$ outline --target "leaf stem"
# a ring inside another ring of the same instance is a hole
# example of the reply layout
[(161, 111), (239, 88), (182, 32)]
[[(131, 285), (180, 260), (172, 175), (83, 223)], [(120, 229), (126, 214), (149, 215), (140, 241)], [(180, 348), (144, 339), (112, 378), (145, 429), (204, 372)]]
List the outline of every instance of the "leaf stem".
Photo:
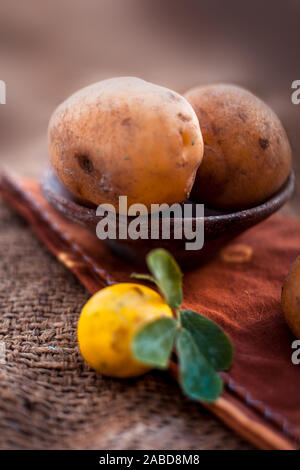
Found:
[(147, 274), (133, 273), (129, 276), (131, 277), (140, 280), (144, 280), (149, 282), (153, 282), (158, 287), (159, 287), (157, 282), (153, 276)]
[(181, 320), (180, 309), (179, 307), (175, 308), (174, 310), (178, 324), (179, 328), (183, 327), (182, 326)]

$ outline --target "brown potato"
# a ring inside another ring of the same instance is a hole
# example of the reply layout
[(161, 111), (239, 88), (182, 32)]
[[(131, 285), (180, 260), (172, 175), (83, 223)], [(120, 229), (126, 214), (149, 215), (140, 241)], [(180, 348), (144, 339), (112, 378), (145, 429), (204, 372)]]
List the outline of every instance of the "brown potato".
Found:
[(272, 196), (285, 182), (291, 170), (291, 148), (285, 131), (280, 121), (274, 112), (261, 100), (245, 89), (232, 85), (220, 84), (195, 88), (183, 94), (195, 110), (199, 120), (204, 142), (204, 155), (202, 163), (198, 170), (191, 197), (212, 207), (227, 209), (241, 209), (257, 205)]
[(190, 104), (180, 95), (170, 90), (133, 77), (120, 77), (99, 82), (77, 92), (58, 107), (53, 114), (49, 123), (48, 138), (51, 162), (60, 180), (77, 197), (96, 204), (111, 203), (118, 210), (118, 196), (123, 195), (128, 196), (128, 204), (139, 203), (145, 204), (149, 211), (151, 203), (166, 203), (170, 204), (183, 201), (189, 194), (199, 165), (203, 155), (203, 141), (197, 117)]
[(281, 300), (282, 306), (286, 321), (292, 331), (297, 338), (300, 339), (300, 255), (291, 267), (289, 272), (283, 284)]

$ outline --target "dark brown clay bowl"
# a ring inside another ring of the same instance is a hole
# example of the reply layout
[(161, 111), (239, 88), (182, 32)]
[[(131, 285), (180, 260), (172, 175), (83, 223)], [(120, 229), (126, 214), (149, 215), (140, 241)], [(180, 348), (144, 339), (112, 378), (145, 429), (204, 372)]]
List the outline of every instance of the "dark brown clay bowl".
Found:
[[(173, 254), (181, 266), (189, 267), (204, 263), (216, 255), (223, 246), (242, 233), (265, 219), (278, 210), (291, 198), (294, 188), (294, 173), (291, 172), (288, 179), (278, 192), (265, 202), (255, 207), (235, 212), (219, 212), (205, 207), (204, 222), (204, 245), (201, 250), (185, 250), (186, 239), (174, 239), (174, 220), (171, 219), (170, 230), (170, 239), (149, 239), (139, 239), (135, 240), (127, 239), (121, 239), (105, 240), (105, 242), (113, 252), (132, 263), (143, 264), (146, 254), (152, 249), (158, 247), (165, 248)], [(48, 202), (69, 219), (91, 229), (96, 235), (96, 226), (102, 217), (96, 215), (96, 207), (80, 202), (60, 183), (53, 170), (49, 169), (45, 173), (41, 182), (42, 191)], [(190, 221), (194, 230), (196, 226), (196, 217), (191, 217)], [(188, 200), (186, 203), (194, 204)]]

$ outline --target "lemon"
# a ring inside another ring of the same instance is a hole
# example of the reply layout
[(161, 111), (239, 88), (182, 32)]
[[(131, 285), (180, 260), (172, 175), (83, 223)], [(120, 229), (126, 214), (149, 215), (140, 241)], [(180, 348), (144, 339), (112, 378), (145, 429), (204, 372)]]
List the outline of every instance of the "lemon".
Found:
[(114, 377), (122, 378), (138, 376), (152, 369), (135, 360), (131, 351), (131, 344), (136, 331), (147, 323), (161, 317), (172, 317), (172, 311), (163, 298), (155, 291), (143, 285), (132, 283), (120, 283), (104, 288), (91, 297), (82, 310), (78, 323), (77, 334), (80, 350), (83, 357), (92, 368), (104, 375)]

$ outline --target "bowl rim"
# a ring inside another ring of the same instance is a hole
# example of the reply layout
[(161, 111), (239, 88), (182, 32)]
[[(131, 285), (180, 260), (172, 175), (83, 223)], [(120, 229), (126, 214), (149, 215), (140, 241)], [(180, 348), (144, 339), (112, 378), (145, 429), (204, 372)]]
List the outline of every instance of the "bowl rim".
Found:
[(219, 215), (209, 215), (204, 217), (205, 219), (209, 219), (213, 221), (218, 221), (238, 218), (239, 219), (244, 218), (248, 218), (249, 216), (256, 215), (259, 213), (263, 213), (267, 210), (273, 208), (272, 211), (273, 212), (282, 206), (288, 200), (289, 200), (293, 193), (295, 185), (295, 175), (293, 170), (291, 170), (288, 177), (281, 187), (271, 197), (260, 204), (244, 209), (233, 212), (225, 212)]
[[(204, 223), (209, 224), (219, 224), (223, 222), (232, 222), (243, 219), (262, 219), (278, 210), (283, 204), (289, 200), (293, 193), (295, 185), (295, 175), (293, 170), (291, 170), (288, 177), (279, 190), (268, 199), (261, 204), (233, 212), (225, 212), (220, 214), (208, 215), (197, 217), (193, 216), (184, 218), (194, 222), (204, 218)], [(96, 215), (96, 207), (88, 207), (78, 202), (72, 198), (72, 195), (59, 180), (52, 168), (48, 167), (42, 176), (40, 183), (42, 192), (47, 200), (60, 211), (68, 210), (69, 214), (72, 211), (78, 215), (75, 220), (80, 220), (84, 223), (89, 219), (97, 218), (97, 222), (105, 216), (100, 216)], [(57, 194), (51, 186), (51, 179), (53, 187), (53, 180), (63, 190), (64, 194)], [(171, 225), (179, 218), (171, 218)], [(134, 216), (126, 216), (130, 219), (134, 219)], [(195, 201), (189, 201), (193, 203)]]

